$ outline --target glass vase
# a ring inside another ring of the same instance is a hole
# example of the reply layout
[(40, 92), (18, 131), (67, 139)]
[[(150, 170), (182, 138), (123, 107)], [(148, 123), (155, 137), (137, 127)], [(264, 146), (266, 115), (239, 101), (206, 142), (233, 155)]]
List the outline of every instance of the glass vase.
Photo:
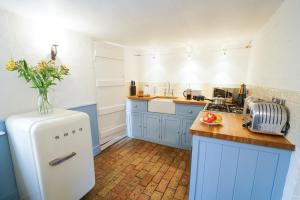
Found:
[(48, 114), (52, 112), (53, 112), (53, 108), (51, 104), (49, 96), (47, 92), (39, 92), (38, 99), (38, 109), (39, 113), (43, 115)]

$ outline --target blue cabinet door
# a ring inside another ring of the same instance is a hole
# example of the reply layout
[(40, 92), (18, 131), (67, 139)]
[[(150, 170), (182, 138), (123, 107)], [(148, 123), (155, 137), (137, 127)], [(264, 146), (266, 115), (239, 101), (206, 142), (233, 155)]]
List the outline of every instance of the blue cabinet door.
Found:
[(194, 121), (194, 119), (183, 119), (182, 122), (182, 129), (180, 145), (187, 148), (190, 148), (192, 143), (192, 135), (191, 135), (189, 130), (192, 125)]
[(142, 138), (143, 134), (142, 133), (142, 114), (137, 112), (131, 112), (133, 113), (128, 113), (128, 124), (129, 136), (137, 138)]
[(180, 127), (180, 119), (176, 117), (170, 116), (163, 116), (162, 119), (162, 131), (161, 142), (164, 143), (171, 145), (175, 145), (177, 146), (179, 145)]
[(222, 140), (198, 136), (193, 136), (192, 157), (192, 161), (189, 200), (207, 199), (227, 200), (237, 199), (248, 200), (253, 199), (262, 200), (267, 199), (278, 200), (282, 199), (282, 195), (291, 155), (291, 151), (284, 150), (260, 146)]
[(143, 125), (144, 131), (143, 129), (144, 137), (145, 138), (149, 140), (155, 141), (159, 141), (160, 137), (160, 115), (158, 114), (150, 114), (146, 113), (148, 114), (144, 114), (143, 121)]

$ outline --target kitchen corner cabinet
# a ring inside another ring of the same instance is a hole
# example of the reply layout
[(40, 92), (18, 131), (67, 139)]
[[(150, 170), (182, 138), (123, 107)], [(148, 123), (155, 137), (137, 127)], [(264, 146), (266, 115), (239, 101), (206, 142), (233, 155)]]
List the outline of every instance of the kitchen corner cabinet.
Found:
[(199, 136), (193, 136), (191, 174), (189, 200), (198, 200), (217, 199), (228, 200), (235, 199), (248, 200), (253, 199), (262, 200), (266, 199), (277, 200), (281, 200), (291, 155), (291, 151), (267, 147), (246, 144)]
[(176, 114), (174, 115), (158, 113), (148, 112), (147, 105), (149, 101), (133, 100), (128, 100), (126, 105), (127, 119), (127, 128), (128, 136), (170, 146), (175, 147), (189, 149), (191, 148), (191, 139), (192, 137), (188, 130), (198, 114), (204, 107), (203, 105), (188, 105), (176, 104)]

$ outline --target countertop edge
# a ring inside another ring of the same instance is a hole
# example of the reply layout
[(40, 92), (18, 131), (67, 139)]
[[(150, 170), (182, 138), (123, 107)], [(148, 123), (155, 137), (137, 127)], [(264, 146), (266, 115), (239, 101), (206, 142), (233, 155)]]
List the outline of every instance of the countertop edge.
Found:
[[(287, 141), (286, 142), (279, 141), (278, 142), (273, 140), (273, 141), (261, 139), (262, 138), (258, 139), (251, 137), (248, 138), (244, 136), (232, 135), (224, 133), (214, 132), (213, 132), (209, 130), (200, 130), (193, 128), (194, 125), (198, 120), (200, 124), (199, 118), (201, 114), (201, 111), (196, 118), (192, 126), (189, 130), (192, 135), (201, 136), (205, 137), (212, 138), (229, 141), (242, 143), (246, 144), (255, 145), (273, 148), (287, 150), (291, 151), (295, 151), (296, 146), (292, 143), (285, 137), (283, 137), (283, 139)], [(272, 137), (282, 137), (280, 136), (275, 136), (267, 135), (265, 136)], [(249, 130), (248, 131), (252, 134), (260, 134), (258, 133), (254, 133)], [(226, 115), (225, 113), (223, 117), (227, 116)], [(233, 123), (235, 123), (234, 120)]]
[(201, 131), (190, 129), (190, 131), (192, 135), (201, 136), (205, 137), (218, 139), (225, 140), (229, 141), (242, 143), (246, 144), (255, 145), (261, 146), (274, 148), (287, 150), (294, 151), (295, 151), (295, 145), (291, 143), (290, 145), (273, 142), (268, 141), (268, 142), (263, 141), (254, 139), (247, 139), (242, 137), (225, 135), (218, 133), (214, 133)]

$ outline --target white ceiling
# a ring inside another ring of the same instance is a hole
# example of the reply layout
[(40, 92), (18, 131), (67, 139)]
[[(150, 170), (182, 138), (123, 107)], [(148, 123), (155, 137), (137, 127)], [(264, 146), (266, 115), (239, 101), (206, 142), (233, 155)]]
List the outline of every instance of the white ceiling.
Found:
[(41, 19), (54, 22), (71, 29), (86, 33), (93, 37), (130, 46), (139, 47), (155, 47), (177, 46), (189, 44), (196, 44), (201, 45), (211, 43), (234, 42), (238, 40), (248, 40), (253, 38), (254, 33), (258, 31), (268, 19), (280, 6), (283, 0), (21, 0), (0, 0), (0, 8), (31, 18)]

